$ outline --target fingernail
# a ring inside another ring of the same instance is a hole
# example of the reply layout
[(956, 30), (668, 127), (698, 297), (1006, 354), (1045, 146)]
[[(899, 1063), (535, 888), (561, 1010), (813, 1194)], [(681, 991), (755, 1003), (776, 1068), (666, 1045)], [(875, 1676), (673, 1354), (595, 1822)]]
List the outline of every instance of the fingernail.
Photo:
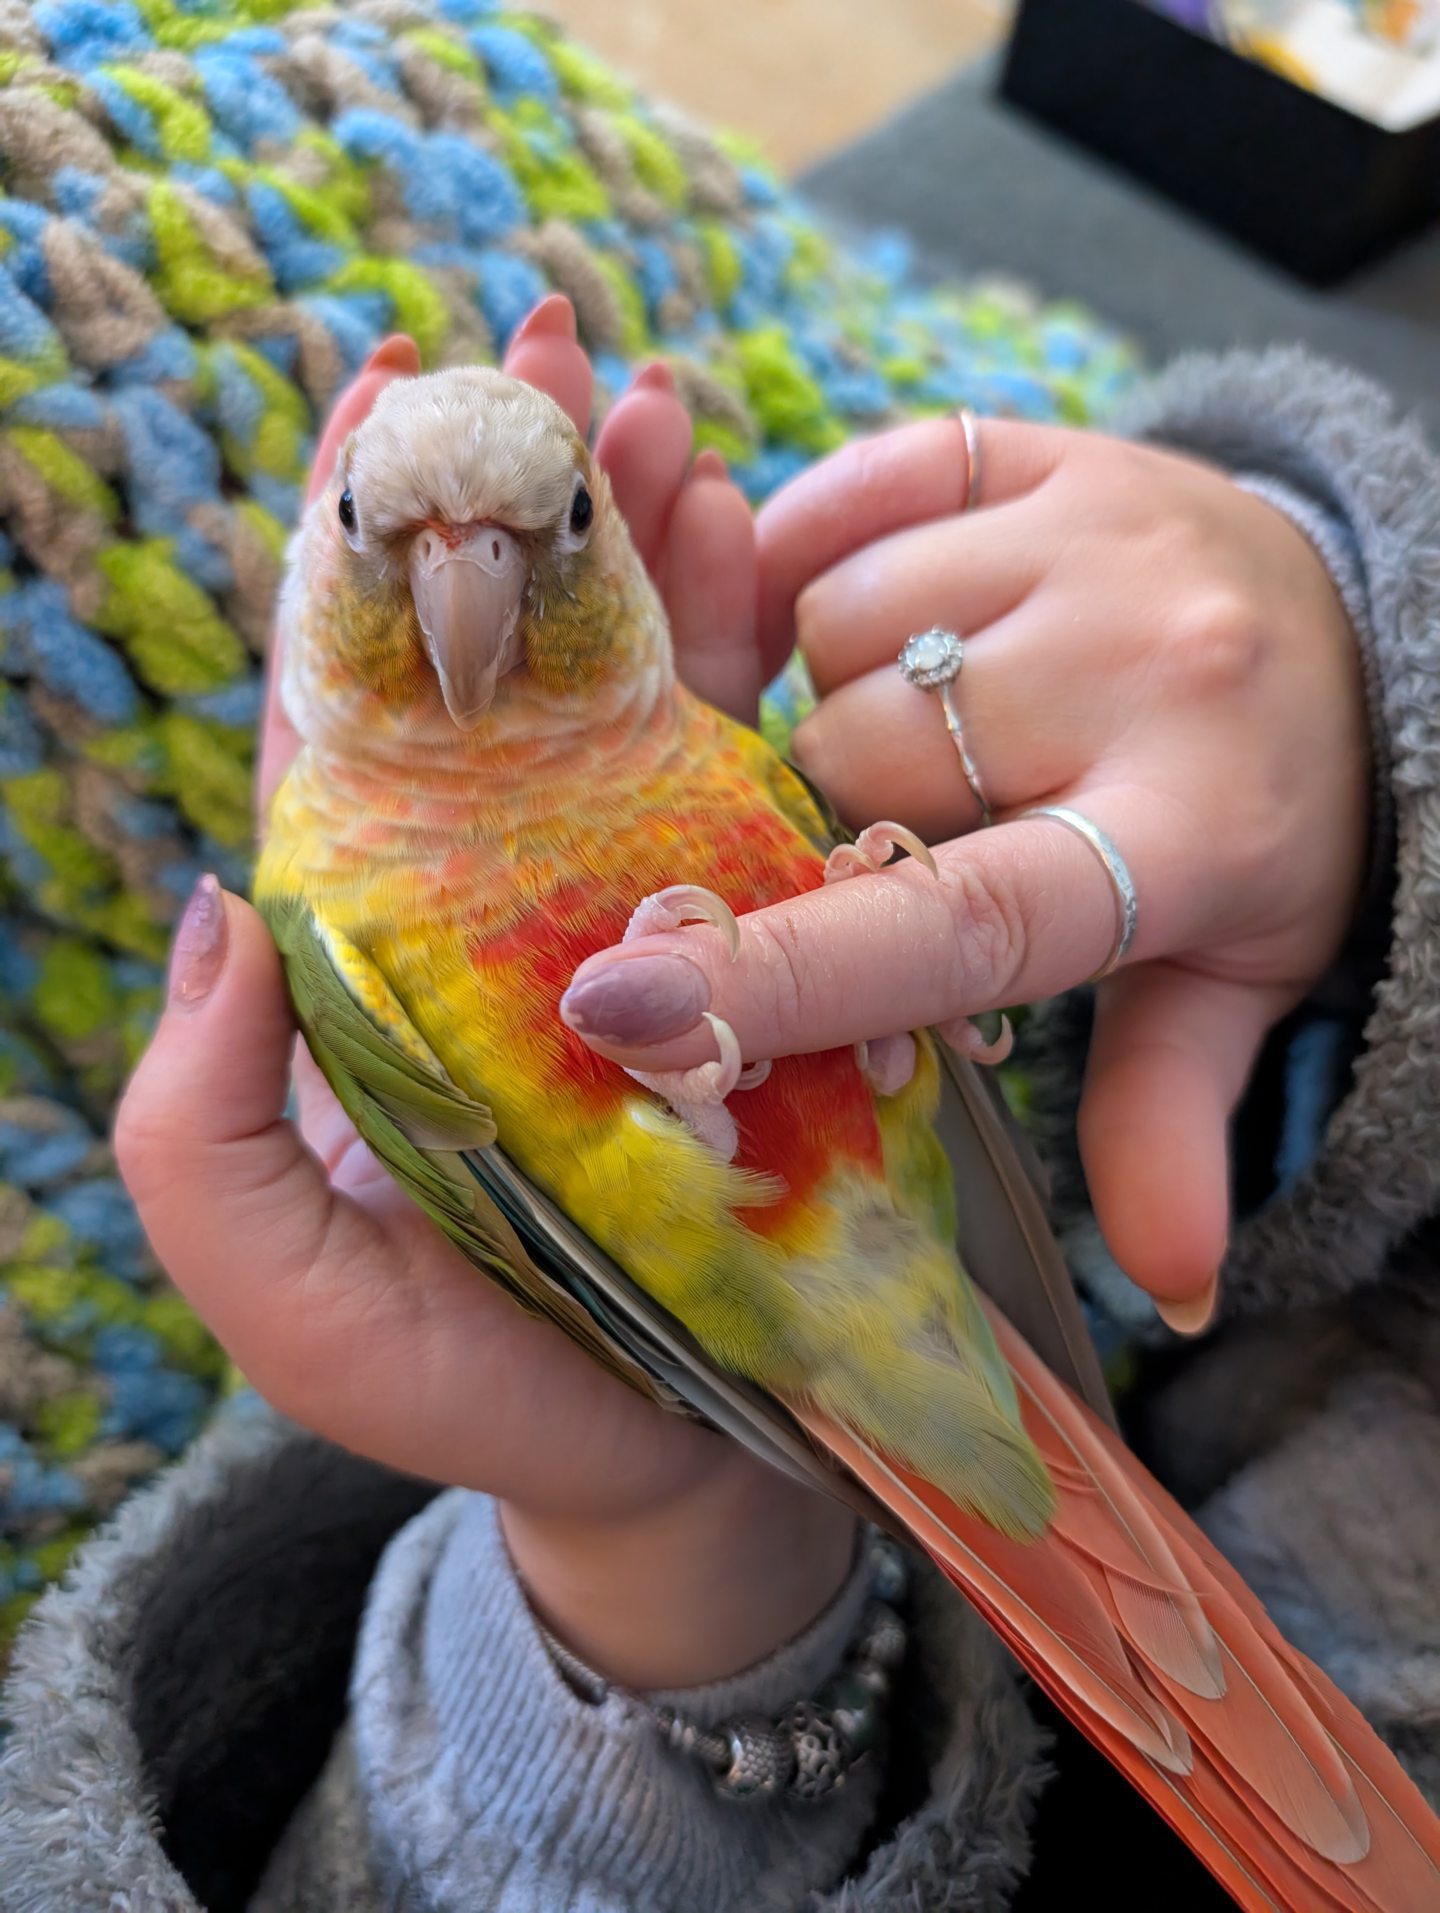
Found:
[(690, 474), (691, 478), (710, 478), (729, 479), (729, 467), (720, 453), (712, 448), (706, 448), (699, 452), (693, 461)]
[(561, 1021), (581, 1036), (620, 1045), (652, 1044), (685, 1034), (699, 1023), (711, 1000), (708, 979), (697, 966), (682, 956), (658, 955), (589, 960), (579, 968), (560, 1004)]
[(539, 337), (562, 337), (573, 341), (577, 339), (577, 322), (573, 304), (565, 294), (552, 293), (541, 300), (522, 321), (510, 339), (511, 347), (520, 342)]
[(631, 390), (650, 390), (673, 394), (676, 390), (674, 375), (665, 363), (657, 360), (645, 365), (633, 378)]
[(1192, 1297), (1175, 1300), (1155, 1300), (1155, 1307), (1162, 1321), (1176, 1333), (1187, 1336), (1198, 1335), (1210, 1326), (1216, 1313), (1219, 1293), (1218, 1275), (1202, 1290)]
[(418, 348), (413, 340), (406, 334), (395, 334), (387, 337), (375, 349), (366, 362), (364, 371), (387, 370), (412, 374), (420, 369), (420, 359)]
[(209, 997), (223, 968), (228, 946), (228, 923), (223, 892), (215, 875), (205, 874), (196, 884), (182, 917), (174, 940), (169, 973), (169, 1000), (173, 1006), (189, 1011), (195, 1009)]

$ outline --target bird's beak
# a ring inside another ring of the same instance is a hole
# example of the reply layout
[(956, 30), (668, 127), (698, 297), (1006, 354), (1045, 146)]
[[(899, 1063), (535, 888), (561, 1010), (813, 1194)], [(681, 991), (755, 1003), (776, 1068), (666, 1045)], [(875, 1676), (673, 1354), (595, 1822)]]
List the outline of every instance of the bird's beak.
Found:
[(500, 527), (482, 524), (459, 532), (422, 528), (413, 541), (409, 558), (410, 584), (421, 629), (450, 716), (459, 729), (473, 730), (491, 705), (499, 678), (520, 661), (519, 615), (527, 580), (527, 568), (517, 539)]

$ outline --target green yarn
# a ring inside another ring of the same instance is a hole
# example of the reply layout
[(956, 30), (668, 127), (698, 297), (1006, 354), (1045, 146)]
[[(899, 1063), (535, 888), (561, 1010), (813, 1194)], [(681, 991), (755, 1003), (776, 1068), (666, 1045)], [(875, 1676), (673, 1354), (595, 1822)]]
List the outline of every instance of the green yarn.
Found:
[(391, 310), (390, 327), (408, 333), (415, 341), (425, 362), (432, 362), (439, 356), (451, 325), (446, 303), (422, 271), (399, 258), (354, 259), (329, 278), (325, 289), (339, 295), (379, 291), (389, 300)]
[(492, 108), (491, 121), (502, 142), (503, 153), (536, 219), (584, 222), (608, 219), (612, 215), (612, 201), (603, 184), (569, 143), (569, 136), (547, 107), (537, 100), (527, 99), (508, 109)]
[(61, 498), (83, 510), (95, 511), (109, 523), (115, 522), (119, 513), (118, 503), (113, 493), (79, 454), (73, 451), (54, 433), (42, 428), (14, 425), (6, 433), (9, 443)]
[(157, 180), (149, 191), (148, 209), (157, 264), (150, 281), (169, 312), (184, 324), (201, 326), (264, 303), (272, 288), (263, 272), (236, 273), (217, 261), (201, 237), (177, 190), (165, 180)]
[(168, 160), (200, 165), (211, 156), (210, 122), (204, 110), (178, 93), (155, 76), (129, 66), (112, 66), (101, 70), (139, 105), (147, 109), (155, 126), (164, 154)]
[(790, 440), (809, 452), (823, 454), (841, 445), (846, 435), (841, 421), (830, 413), (817, 381), (804, 369), (781, 326), (769, 326), (738, 334), (732, 343), (749, 400), (768, 434)]
[(111, 968), (100, 951), (71, 937), (58, 937), (44, 955), (32, 999), (35, 1013), (50, 1031), (66, 1041), (78, 1041), (113, 1023), (121, 1011), (121, 998), (113, 983)]
[(147, 539), (111, 546), (97, 556), (96, 565), (110, 587), (95, 616), (96, 628), (123, 643), (143, 681), (164, 696), (192, 695), (221, 688), (245, 668), (246, 652), (240, 640), (216, 612), (210, 597), (173, 564), (173, 545), (167, 540)]

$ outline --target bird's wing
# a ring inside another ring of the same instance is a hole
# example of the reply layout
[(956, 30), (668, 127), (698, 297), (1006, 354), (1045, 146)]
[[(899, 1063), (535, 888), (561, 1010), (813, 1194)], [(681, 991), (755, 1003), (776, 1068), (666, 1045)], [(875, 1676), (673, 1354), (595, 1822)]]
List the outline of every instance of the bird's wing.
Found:
[(606, 1369), (662, 1406), (708, 1422), (784, 1472), (849, 1503), (866, 1518), (887, 1526), (886, 1516), (763, 1390), (712, 1365), (680, 1324), (644, 1292), (514, 1165), (499, 1146), (489, 1109), (460, 1090), (443, 1070), (374, 965), (354, 944), (320, 921), (307, 901), (271, 894), (258, 902), (284, 959), (288, 987), (314, 1059), (367, 1147), (463, 1254), (532, 1312), (549, 1318)]

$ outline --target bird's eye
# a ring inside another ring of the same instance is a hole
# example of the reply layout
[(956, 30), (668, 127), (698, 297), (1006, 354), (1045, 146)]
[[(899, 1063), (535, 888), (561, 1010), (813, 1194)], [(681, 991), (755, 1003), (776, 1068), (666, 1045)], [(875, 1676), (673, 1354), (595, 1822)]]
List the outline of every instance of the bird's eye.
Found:
[(572, 504), (570, 516), (570, 532), (577, 537), (583, 536), (588, 530), (593, 518), (593, 500), (587, 488), (582, 484), (576, 491)]
[(338, 515), (341, 526), (349, 534), (354, 534), (358, 524), (355, 502), (351, 490), (347, 487), (341, 494), (338, 504)]

